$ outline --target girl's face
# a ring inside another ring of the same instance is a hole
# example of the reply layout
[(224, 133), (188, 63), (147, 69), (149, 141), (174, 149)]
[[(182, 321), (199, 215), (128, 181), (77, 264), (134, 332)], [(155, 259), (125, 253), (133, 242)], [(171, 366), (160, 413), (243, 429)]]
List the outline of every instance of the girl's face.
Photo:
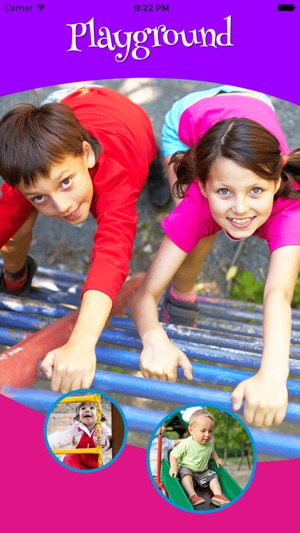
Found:
[(251, 236), (260, 226), (266, 222), (272, 210), (275, 195), (280, 186), (280, 178), (276, 181), (263, 179), (251, 171), (242, 167), (231, 160), (224, 158), (219, 158), (212, 165), (205, 185), (200, 184), (201, 193), (208, 199), (211, 213), (215, 221), (233, 238), (240, 239)]
[(90, 402), (84, 402), (79, 411), (79, 421), (86, 425), (88, 429), (92, 429), (95, 425), (97, 421), (97, 411), (96, 406), (94, 403)]

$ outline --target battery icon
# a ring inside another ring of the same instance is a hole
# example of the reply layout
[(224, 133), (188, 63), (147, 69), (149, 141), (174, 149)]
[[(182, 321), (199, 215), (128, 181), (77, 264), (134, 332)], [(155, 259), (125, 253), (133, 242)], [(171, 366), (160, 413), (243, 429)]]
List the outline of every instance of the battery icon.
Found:
[(293, 4), (278, 4), (278, 11), (287, 11), (291, 12), (295, 10), (296, 8), (297, 7)]

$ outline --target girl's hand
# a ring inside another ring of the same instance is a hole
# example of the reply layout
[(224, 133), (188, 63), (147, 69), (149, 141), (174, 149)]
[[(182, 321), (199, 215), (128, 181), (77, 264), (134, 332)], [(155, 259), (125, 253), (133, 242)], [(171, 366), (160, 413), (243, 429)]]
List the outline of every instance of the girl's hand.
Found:
[(140, 363), (140, 369), (144, 377), (175, 382), (177, 377), (177, 367), (180, 366), (183, 370), (185, 377), (190, 380), (193, 379), (192, 372), (192, 366), (186, 355), (175, 345), (171, 342), (161, 326), (159, 326), (147, 334), (147, 338), (143, 339), (144, 344), (144, 348), (141, 354)]
[(220, 465), (223, 465), (223, 460), (219, 457), (215, 459), (215, 462), (218, 468), (219, 468)]
[(51, 380), (51, 386), (52, 390), (64, 393), (74, 390), (84, 388), (89, 388), (95, 375), (96, 363), (95, 349), (90, 346), (73, 343), (70, 339), (65, 345), (48, 353), (44, 359), (41, 367), (49, 380)]
[(102, 446), (102, 447), (106, 445), (106, 437), (104, 435), (100, 435), (100, 437), (99, 438), (96, 434), (96, 436), (94, 436), (94, 442), (96, 447), (98, 446)]
[(258, 427), (264, 426), (279, 425), (285, 417), (288, 400), (288, 395), (285, 380), (267, 377), (259, 372), (256, 375), (242, 382), (236, 387), (231, 396), (233, 408), (237, 412), (241, 407), (244, 398), (245, 400), (244, 413), (245, 421)]
[(175, 477), (173, 478), (177, 477), (178, 472), (178, 468), (171, 466), (169, 472), (170, 477)]

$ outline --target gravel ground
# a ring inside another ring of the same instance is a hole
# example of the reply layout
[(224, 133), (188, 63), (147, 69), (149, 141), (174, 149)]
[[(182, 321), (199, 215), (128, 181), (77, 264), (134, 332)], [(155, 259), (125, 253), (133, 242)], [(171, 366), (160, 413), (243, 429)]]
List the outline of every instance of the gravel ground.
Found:
[[(84, 273), (88, 271), (95, 227), (94, 221), (91, 216), (82, 227), (75, 227), (57, 220), (39, 217), (36, 226), (31, 251), (40, 265), (64, 269)], [(152, 120), (158, 144), (161, 145), (161, 132), (165, 114), (176, 100), (191, 92), (210, 88), (218, 84), (173, 79), (118, 79), (116, 80), (93, 80), (88, 83), (97, 83), (113, 88), (126, 95), (145, 109)], [(162, 209), (154, 208), (150, 202), (145, 188), (140, 197), (138, 204), (139, 221), (133, 256), (131, 263), (131, 274), (147, 270), (159, 246), (163, 235), (160, 225), (161, 220), (172, 210), (172, 205)], [(227, 285), (225, 281), (225, 274), (235, 254), (237, 244), (228, 240), (221, 231), (217, 236), (214, 247), (207, 259), (199, 278), (199, 284), (204, 294), (227, 296)], [(238, 261), (239, 270), (252, 270), (257, 279), (265, 279), (268, 267), (269, 255), (266, 243), (257, 238), (248, 238)], [(273, 103), (291, 149), (300, 146), (300, 107), (272, 97)], [(17, 103), (24, 102), (39, 103), (50, 93), (65, 86), (55, 86), (14, 94), (0, 99), (0, 112), (1, 116)], [(147, 400), (134, 399), (133, 404), (159, 410), (168, 410), (168, 406), (162, 409), (161, 403)], [(129, 442), (143, 446), (147, 446), (148, 436), (141, 435), (139, 440), (136, 436), (129, 435)], [(117, 401), (126, 403), (125, 399), (119, 396)], [(176, 409), (174, 403), (169, 410)], [(71, 86), (81, 86), (77, 82)]]

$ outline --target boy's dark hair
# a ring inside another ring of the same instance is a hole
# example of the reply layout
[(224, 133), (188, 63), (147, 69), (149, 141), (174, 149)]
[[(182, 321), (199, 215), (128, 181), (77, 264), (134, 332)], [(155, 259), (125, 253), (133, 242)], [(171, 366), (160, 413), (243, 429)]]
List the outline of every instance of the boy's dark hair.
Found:
[(173, 187), (174, 196), (182, 199), (187, 188), (197, 177), (204, 186), (207, 181), (212, 164), (219, 158), (227, 158), (244, 168), (248, 169), (263, 179), (277, 181), (280, 176), (282, 180), (281, 185), (275, 197), (284, 196), (291, 198), (300, 198), (300, 190), (292, 190), (294, 181), (300, 182), (300, 148), (291, 152), (285, 165), (281, 153), (278, 139), (270, 132), (258, 123), (247, 118), (232, 118), (218, 122), (209, 129), (197, 143), (186, 152), (177, 152), (170, 158), (170, 164), (174, 164), (174, 170), (178, 178)]
[(39, 107), (26, 103), (17, 105), (3, 116), (0, 122), (0, 175), (10, 186), (17, 186), (21, 181), (27, 186), (34, 183), (38, 175), (48, 177), (52, 164), (58, 164), (68, 155), (79, 156), (83, 154), (82, 143), (85, 141), (89, 143), (97, 160), (102, 151), (99, 143), (82, 125), (68, 106), (61, 103), (50, 103)]

